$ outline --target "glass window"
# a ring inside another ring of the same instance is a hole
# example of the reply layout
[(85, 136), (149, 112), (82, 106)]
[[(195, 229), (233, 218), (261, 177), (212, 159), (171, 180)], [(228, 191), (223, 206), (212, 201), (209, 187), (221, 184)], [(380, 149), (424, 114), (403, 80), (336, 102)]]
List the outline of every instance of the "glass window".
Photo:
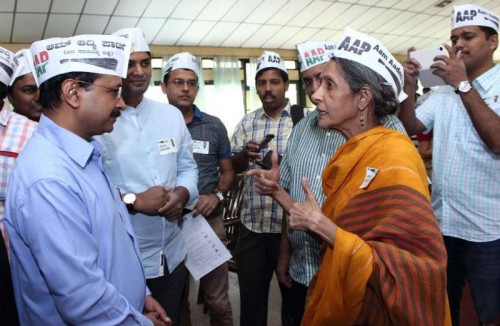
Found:
[(288, 70), (297, 70), (297, 63), (296, 61), (286, 60), (284, 61), (285, 67)]

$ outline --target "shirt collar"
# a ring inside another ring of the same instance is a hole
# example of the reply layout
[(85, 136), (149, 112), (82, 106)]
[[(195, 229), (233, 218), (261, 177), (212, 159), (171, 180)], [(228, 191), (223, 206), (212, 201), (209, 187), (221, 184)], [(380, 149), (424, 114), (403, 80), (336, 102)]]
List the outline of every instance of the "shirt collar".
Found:
[(319, 127), (318, 125), (319, 113), (316, 108), (311, 112), (309, 113), (311, 116), (310, 125), (314, 127)]
[(138, 107), (134, 107), (127, 105), (126, 104), (124, 111), (123, 109), (122, 113), (126, 112), (129, 113), (134, 112), (138, 112), (142, 109), (148, 105), (148, 100), (144, 95), (141, 101), (137, 106)]
[(100, 156), (101, 150), (100, 144), (93, 140), (89, 142), (69, 131), (57, 125), (53, 121), (42, 114), (39, 123), (37, 131), (62, 150), (73, 160), (79, 165), (84, 168), (91, 158), (93, 153)]
[[(287, 116), (291, 116), (291, 107), (290, 102), (288, 98), (286, 98), (286, 103), (287, 101), (285, 108), (280, 112), (279, 117)], [(272, 118), (268, 116), (264, 109), (262, 107), (262, 111), (261, 118), (267, 118), (272, 119)]]
[(493, 67), (486, 72), (481, 75), (473, 81), (474, 87), (480, 86), (481, 87), (483, 91), (487, 92), (492, 88), (490, 87), (496, 86), (497, 79), (491, 77), (500, 75), (500, 65), (496, 63)]
[(4, 102), (3, 106), (0, 111), (0, 125), (4, 126), (5, 128), (7, 125), (8, 121), (10, 118), (12, 114), (9, 109), (6, 103)]
[(195, 118), (201, 121), (203, 120), (203, 115), (200, 109), (195, 105), (193, 105), (194, 113), (194, 118)]

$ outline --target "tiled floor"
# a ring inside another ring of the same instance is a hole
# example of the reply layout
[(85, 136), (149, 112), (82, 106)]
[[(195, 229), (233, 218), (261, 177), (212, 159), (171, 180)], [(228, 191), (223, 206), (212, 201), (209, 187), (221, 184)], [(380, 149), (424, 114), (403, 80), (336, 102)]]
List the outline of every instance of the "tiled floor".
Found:
[[(192, 326), (199, 326), (210, 325), (209, 320), (209, 316), (203, 314), (203, 305), (199, 305), (196, 303), (198, 294), (198, 287), (199, 283), (191, 279), (190, 288), (190, 296), (189, 294), (190, 303)], [(280, 317), (281, 301), (279, 289), (276, 278), (275, 276), (272, 281), (269, 300), (268, 323), (269, 326), (277, 326), (281, 325)], [(238, 281), (236, 273), (230, 272), (229, 275), (229, 293), (233, 311), (234, 325), (239, 326), (240, 306)]]
[[(199, 283), (191, 279), (190, 296), (190, 302), (192, 326), (199, 326), (210, 325), (208, 315), (203, 314), (203, 305), (199, 305), (196, 303), (198, 294), (198, 287)], [(277, 326), (281, 325), (280, 317), (281, 301), (278, 284), (275, 276), (271, 284), (269, 302), (268, 325), (271, 326)], [(470, 293), (470, 289), (466, 287), (461, 307), (461, 325), (470, 326), (478, 325), (479, 324)], [(239, 326), (239, 306), (239, 294), (238, 281), (236, 273), (230, 272), (229, 275), (230, 297), (233, 311), (234, 325)]]

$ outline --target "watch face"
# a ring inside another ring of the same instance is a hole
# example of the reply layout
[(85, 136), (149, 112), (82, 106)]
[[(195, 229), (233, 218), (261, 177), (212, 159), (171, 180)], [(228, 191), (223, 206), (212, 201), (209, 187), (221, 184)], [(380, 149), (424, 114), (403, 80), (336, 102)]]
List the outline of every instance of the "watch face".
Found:
[(128, 193), (124, 195), (123, 199), (126, 205), (127, 204), (134, 204), (134, 203), (136, 199), (136, 195), (132, 193)]
[(461, 81), (458, 88), (460, 92), (468, 92), (471, 88), (471, 86), (469, 82), (465, 81), (462, 82)]

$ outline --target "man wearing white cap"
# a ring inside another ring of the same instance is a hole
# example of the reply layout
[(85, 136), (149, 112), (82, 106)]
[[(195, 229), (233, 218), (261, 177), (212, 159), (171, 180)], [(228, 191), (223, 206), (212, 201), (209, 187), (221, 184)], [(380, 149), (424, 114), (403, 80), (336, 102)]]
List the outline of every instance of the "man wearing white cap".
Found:
[(28, 49), (23, 49), (16, 52), (15, 57), (17, 62), (15, 70), (10, 82), (8, 90), (8, 100), (12, 105), (15, 112), (25, 116), (31, 120), (38, 122), (42, 112), (42, 108), (39, 102), (39, 90), (32, 72), (32, 68), (33, 64), (31, 55)]
[[(198, 190), (200, 195), (194, 211), (204, 216), (222, 242), (226, 240), (226, 235), (221, 215), (222, 211), (222, 202), (234, 179), (234, 172), (231, 162), (231, 150), (226, 128), (219, 118), (203, 112), (194, 104), (198, 90), (198, 74), (197, 59), (189, 53), (185, 52), (174, 55), (167, 61), (163, 70), (161, 87), (169, 102), (180, 110), (193, 140), (193, 153), (199, 172)], [(232, 311), (228, 293), (229, 286), (228, 275), (228, 264), (227, 261), (200, 279), (200, 288), (204, 302), (210, 316), (210, 325), (233, 326)], [(185, 313), (189, 313), (189, 305)]]
[(0, 264), (0, 312), (2, 316), (6, 316), (6, 322), (10, 325), (16, 325), (19, 323), (14, 301), (11, 274), (8, 258), (8, 246), (7, 235), (3, 223), (5, 199), (9, 177), (16, 158), (24, 147), (27, 141), (36, 128), (36, 124), (24, 117), (10, 111), (4, 101), (8, 93), (7, 89), (15, 68), (16, 60), (13, 53), (4, 48), (0, 47), (0, 160), (2, 168), (0, 172), (0, 232), (2, 233), (0, 247), (0, 253), (2, 261)]
[(173, 106), (145, 98), (144, 94), (149, 86), (152, 72), (150, 51), (142, 31), (138, 28), (130, 28), (117, 31), (113, 34), (132, 41), (132, 52), (129, 59), (126, 79), (123, 79), (123, 96), (126, 106), (112, 133), (101, 136), (99, 140), (103, 145), (103, 164), (111, 179), (120, 189), (131, 214), (132, 224), (137, 237), (149, 289), (171, 317), (173, 324), (177, 325), (182, 294), (187, 271), (185, 267), (186, 247), (178, 225), (185, 205), (193, 202), (198, 196), (197, 186), (198, 174), (192, 151), (192, 141), (181, 113)]
[[(469, 283), (478, 315), (484, 324), (493, 324), (500, 321), (500, 244), (500, 194), (499, 190), (500, 178), (500, 71), (500, 66), (493, 61), (493, 53), (498, 48), (499, 17), (483, 7), (468, 4), (454, 7), (452, 18), (451, 47), (445, 44), (450, 56), (438, 56), (434, 59), (441, 61), (433, 64), (434, 73), (444, 79), (448, 86), (444, 86), (433, 92), (425, 102), (414, 112), (412, 96), (402, 103), (400, 116), (410, 135), (433, 129), (433, 186), (432, 201), (434, 210), (444, 236), (448, 254), (448, 292), (454, 325), (459, 323), (459, 309), (465, 278)], [(409, 94), (413, 93), (420, 64), (414, 59), (408, 59), (405, 63), (405, 91)]]
[[(280, 237), (283, 212), (276, 202), (271, 198), (259, 195), (254, 191), (253, 178), (245, 178), (243, 206), (241, 213), (242, 228), (240, 228), (235, 253), (240, 291), (241, 305), (240, 325), (265, 325), (267, 321), (268, 298), (270, 282), (276, 267), (280, 245)], [(246, 115), (237, 125), (231, 141), (231, 145), (234, 155), (232, 159), (234, 168), (238, 172), (256, 168), (256, 162), (271, 149), (281, 155), (285, 150), (287, 140), (292, 130), (293, 126), (290, 103), (284, 96), (288, 88), (288, 75), (282, 59), (277, 53), (266, 51), (258, 60), (255, 80), (257, 92), (263, 107), (256, 110)], [(280, 288), (282, 299), (282, 325), (292, 325), (289, 298), (289, 289), (280, 283)], [(266, 148), (258, 144), (269, 134), (275, 135)]]
[[(15, 160), (22, 150), (36, 128), (36, 123), (19, 114), (13, 113), (5, 104), (4, 100), (9, 94), (8, 88), (12, 78), (18, 65), (14, 54), (5, 48), (0, 47), (0, 161), (3, 168), (0, 174), (0, 229), (4, 231), (3, 222), (3, 216), (6, 192), (10, 173), (14, 164)], [(3, 236), (6, 238), (6, 234)]]
[[(277, 185), (278, 177), (280, 186), (288, 191), (294, 202), (299, 202), (305, 200), (305, 195), (302, 189), (302, 178), (307, 177), (313, 192), (321, 206), (325, 198), (322, 188), (321, 174), (331, 157), (346, 140), (342, 134), (336, 131), (322, 128), (318, 126), (319, 113), (315, 110), (304, 118), (294, 129), (288, 141), (284, 156), (279, 167), (279, 173), (274, 173), (275, 179), (271, 180), (273, 185)], [(291, 289), (292, 310), (295, 324), (300, 325), (304, 310), (305, 302), (309, 284), (319, 266), (321, 243), (317, 238), (304, 231), (287, 232), (288, 226), (284, 219), (281, 237), (280, 256), (278, 262), (277, 275), (280, 282)], [(312, 100), (312, 95), (320, 86), (320, 75), (338, 44), (330, 41), (308, 41), (297, 46), (299, 66), (302, 80), (308, 97)], [(403, 126), (395, 115), (389, 115), (381, 122), (387, 127), (405, 133)], [(256, 184), (265, 183), (260, 179), (256, 179)], [(287, 212), (291, 207), (283, 207)], [(272, 195), (271, 191), (263, 194)]]
[(107, 177), (102, 167), (101, 148), (93, 137), (113, 130), (113, 125), (124, 106), (121, 96), (121, 79), (126, 73), (130, 44), (119, 37), (98, 35), (82, 35), (69, 38), (56, 38), (34, 42), (31, 48), (40, 89), (40, 99), (44, 109), (37, 130), (17, 160), (11, 176), (6, 203), (6, 224), (11, 244), (11, 260), (15, 294), (21, 325), (94, 325), (101, 324), (168, 325), (170, 321), (161, 307), (152, 297), (146, 287), (144, 273), (137, 244), (128, 213), (119, 192)]

